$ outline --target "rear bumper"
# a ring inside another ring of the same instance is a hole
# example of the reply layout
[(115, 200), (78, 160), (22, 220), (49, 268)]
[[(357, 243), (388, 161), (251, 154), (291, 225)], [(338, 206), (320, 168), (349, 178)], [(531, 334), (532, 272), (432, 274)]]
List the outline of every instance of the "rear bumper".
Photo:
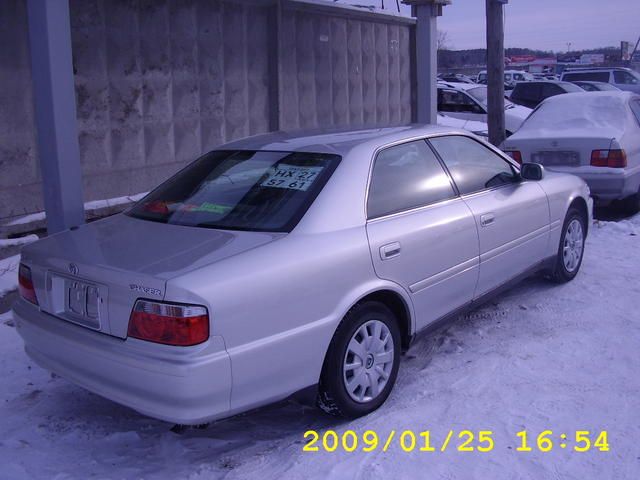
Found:
[(587, 167), (562, 169), (554, 166), (553, 171), (573, 174), (580, 177), (588, 184), (591, 194), (595, 199), (597, 203), (606, 203), (615, 200), (622, 199), (637, 193), (640, 187), (640, 168), (634, 171), (630, 171), (626, 169), (604, 169), (597, 167)]
[(193, 347), (173, 347), (153, 344), (133, 339), (123, 340), (90, 330), (64, 321), (45, 313), (23, 300), (18, 300), (14, 306), (14, 315), (17, 331), (25, 341), (25, 351), (39, 365), (90, 391), (152, 417), (179, 424), (199, 424), (228, 416), (231, 387), (231, 373), (230, 362), (221, 337), (213, 337), (206, 343)]

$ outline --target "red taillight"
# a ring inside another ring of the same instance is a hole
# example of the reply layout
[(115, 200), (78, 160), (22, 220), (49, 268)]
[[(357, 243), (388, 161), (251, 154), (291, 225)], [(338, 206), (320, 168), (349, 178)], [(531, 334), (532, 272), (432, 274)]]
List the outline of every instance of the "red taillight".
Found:
[(620, 149), (615, 149), (613, 150), (596, 150), (592, 151), (591, 160), (591, 165), (599, 167), (624, 168), (627, 166), (627, 159), (625, 151)]
[(38, 301), (36, 295), (32, 279), (31, 272), (30, 268), (24, 265), (20, 263), (18, 277), (19, 288), (19, 292), (22, 297), (33, 304), (38, 305)]
[(199, 344), (209, 339), (209, 318), (206, 308), (201, 306), (167, 304), (142, 300), (138, 300), (135, 305), (129, 321), (128, 336), (146, 341), (177, 346), (189, 346)]
[(508, 155), (515, 161), (519, 164), (522, 164), (522, 155), (520, 151), (506, 151), (504, 152)]

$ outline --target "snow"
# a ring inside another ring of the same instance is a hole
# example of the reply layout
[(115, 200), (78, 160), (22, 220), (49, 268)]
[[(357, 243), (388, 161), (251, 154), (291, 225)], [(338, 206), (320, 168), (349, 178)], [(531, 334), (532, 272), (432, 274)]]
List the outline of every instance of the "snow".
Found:
[(0, 297), (13, 290), (17, 289), (18, 283), (18, 268), (20, 260), (20, 255), (15, 255), (10, 257), (0, 260)]
[(592, 138), (595, 130), (598, 136), (609, 138), (619, 138), (630, 123), (635, 123), (628, 106), (628, 102), (632, 95), (628, 92), (612, 91), (604, 92), (587, 92), (558, 95), (547, 99), (540, 106), (525, 122), (518, 133), (519, 138), (524, 132), (530, 136), (543, 136), (556, 135)]
[[(25, 355), (9, 314), (0, 316), (0, 376), (3, 385), (0, 401), (0, 461), (3, 479), (128, 479), (321, 479), (332, 478), (467, 479), (636, 479), (639, 471), (640, 411), (640, 327), (638, 270), (640, 266), (640, 215), (617, 223), (595, 222), (587, 243), (583, 270), (573, 282), (559, 286), (538, 278), (530, 279), (439, 333), (420, 338), (403, 358), (397, 384), (386, 405), (367, 417), (348, 422), (328, 417), (316, 410), (289, 401), (213, 424), (206, 429), (172, 433), (168, 424), (156, 421), (85, 391), (39, 368)], [(393, 430), (431, 430), (434, 440), (441, 443), (449, 430), (494, 431), (495, 449), (490, 452), (403, 452), (396, 443), (386, 452), (302, 453), (303, 435), (308, 429), (345, 431), (375, 430), (382, 436)], [(608, 431), (611, 451), (579, 453), (557, 447), (550, 453), (518, 452), (517, 431), (528, 429), (531, 439), (544, 430), (571, 435), (575, 430)]]
[(28, 245), (26, 244), (32, 243), (39, 240), (39, 236), (32, 234), (21, 237), (8, 239), (4, 239), (0, 238), (0, 249), (5, 248), (19, 246)]
[[(148, 192), (144, 192), (129, 196), (124, 196), (86, 202), (84, 204), (85, 211), (96, 210), (101, 208), (118, 206), (136, 202), (148, 194)], [(40, 221), (44, 221), (46, 218), (46, 212), (38, 212), (19, 217), (5, 224), (5, 226), (13, 226)]]

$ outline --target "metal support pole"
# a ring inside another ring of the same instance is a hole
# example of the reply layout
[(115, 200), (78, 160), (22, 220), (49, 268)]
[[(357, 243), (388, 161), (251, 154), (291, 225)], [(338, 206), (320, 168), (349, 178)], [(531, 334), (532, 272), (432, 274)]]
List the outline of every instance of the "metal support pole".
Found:
[(488, 114), (489, 140), (493, 145), (498, 146), (505, 140), (505, 113), (504, 90), (504, 18), (503, 5), (509, 0), (486, 0), (487, 55)]
[(47, 218), (47, 227), (50, 234), (84, 223), (84, 213), (79, 146), (77, 130), (75, 92), (72, 62), (72, 51), (69, 7), (68, 0), (28, 0), (28, 16), (32, 77), (39, 160), (42, 174), (44, 205)]
[(416, 4), (415, 11), (417, 19), (416, 32), (416, 60), (417, 100), (417, 123), (437, 124), (437, 16), (438, 6), (431, 4)]

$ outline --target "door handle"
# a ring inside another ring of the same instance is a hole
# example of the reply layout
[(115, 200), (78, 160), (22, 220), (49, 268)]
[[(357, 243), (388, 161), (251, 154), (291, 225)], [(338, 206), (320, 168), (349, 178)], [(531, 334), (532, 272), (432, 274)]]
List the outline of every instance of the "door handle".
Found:
[(494, 223), (495, 219), (495, 217), (493, 213), (489, 213), (481, 216), (480, 219), (481, 226), (484, 227), (488, 226)]
[(401, 251), (401, 246), (399, 242), (392, 242), (394, 243), (387, 244), (380, 247), (380, 256), (382, 260), (385, 260), (399, 256)]

